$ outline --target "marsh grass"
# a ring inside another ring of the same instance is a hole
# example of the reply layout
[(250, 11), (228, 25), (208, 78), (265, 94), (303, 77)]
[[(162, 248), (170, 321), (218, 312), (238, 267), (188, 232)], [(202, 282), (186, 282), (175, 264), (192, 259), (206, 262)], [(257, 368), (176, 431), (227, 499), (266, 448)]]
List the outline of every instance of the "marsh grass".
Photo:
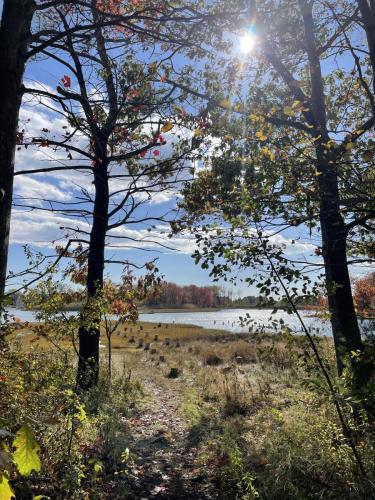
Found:
[[(157, 352), (165, 357), (165, 363), (159, 363), (156, 358), (152, 362), (149, 354), (139, 352), (137, 356), (145, 361), (143, 366), (153, 378), (157, 372), (162, 380), (171, 366), (179, 366), (184, 374), (176, 383), (184, 397), (181, 412), (185, 419), (192, 445), (199, 448), (198, 465), (212, 468), (216, 473), (219, 498), (230, 499), (236, 498), (289, 499), (298, 500), (307, 498), (356, 499), (373, 498), (372, 486), (361, 478), (351, 450), (346, 441), (330, 398), (313, 358), (303, 338), (285, 340), (282, 336), (250, 338), (224, 337), (187, 340), (178, 347), (161, 345)], [(353, 430), (357, 445), (369, 475), (373, 480), (375, 472), (375, 448), (374, 429), (370, 422), (356, 422), (344, 394), (341, 400), (344, 412)], [(318, 347), (326, 363), (334, 374), (334, 359), (333, 346), (330, 339), (317, 339)]]
[[(14, 431), (24, 421), (32, 422), (42, 449), (43, 476), (32, 476), (26, 494), (15, 476), (14, 485), (24, 494), (69, 495), (69, 498), (110, 498), (105, 491), (109, 484), (120, 485), (120, 491), (127, 491), (126, 467), (132, 455), (126, 452), (130, 436), (127, 421), (134, 414), (140, 414), (153, 403), (147, 389), (150, 383), (162, 392), (172, 391), (180, 403), (180, 413), (186, 429), (186, 447), (196, 449), (195, 467), (199, 470), (210, 471), (215, 480), (218, 498), (228, 499), (352, 499), (373, 498), (372, 488), (360, 475), (351, 451), (344, 437), (330, 398), (304, 339), (278, 336), (239, 336), (187, 326), (168, 326), (145, 323), (130, 327), (114, 336), (113, 381), (106, 380), (105, 354), (103, 358), (102, 376), (98, 388), (78, 401), (84, 404), (86, 417), (81, 423), (76, 419), (73, 433), (71, 415), (77, 413), (77, 401), (70, 393), (75, 383), (75, 368), (71, 350), (50, 352), (34, 343), (24, 342), (25, 337), (12, 338), (10, 350), (0, 359), (1, 390), (0, 409), (0, 426)], [(375, 434), (373, 424), (365, 418), (354, 419), (346, 392), (340, 396), (344, 413), (353, 429), (356, 444), (370, 478), (374, 481), (375, 469)], [(327, 365), (334, 375), (334, 355), (331, 339), (319, 339), (318, 347)], [(130, 334), (137, 338), (152, 338), (150, 349), (137, 348), (128, 342)], [(177, 379), (168, 379), (168, 374), (173, 366), (182, 372)]]

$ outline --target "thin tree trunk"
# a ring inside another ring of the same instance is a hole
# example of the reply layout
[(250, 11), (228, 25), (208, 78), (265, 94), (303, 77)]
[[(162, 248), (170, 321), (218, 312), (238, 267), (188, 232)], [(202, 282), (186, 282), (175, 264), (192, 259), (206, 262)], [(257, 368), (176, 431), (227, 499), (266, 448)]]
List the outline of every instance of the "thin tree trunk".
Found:
[(112, 345), (111, 338), (112, 334), (110, 333), (109, 332), (108, 339), (108, 376), (110, 381), (111, 381), (112, 375)]
[[(88, 262), (87, 289), (88, 301), (93, 300), (101, 295), (103, 287), (103, 281), (105, 261), (105, 242), (108, 223), (108, 214), (109, 192), (107, 168), (107, 164), (103, 162), (99, 165), (98, 162), (94, 172), (94, 183), (96, 192), (93, 216), (93, 221), (90, 239)], [(84, 390), (89, 388), (96, 384), (98, 379), (99, 367), (100, 313), (95, 313), (95, 305), (93, 312), (88, 303), (88, 316), (79, 330), (79, 355), (78, 372), (77, 376), (79, 386)]]
[(17, 142), (17, 136), (18, 120), (22, 97), (22, 82), (25, 66), (25, 58), (30, 38), (31, 23), (35, 9), (35, 4), (33, 0), (4, 0), (0, 32), (0, 71), (1, 75), (0, 82), (0, 298), (4, 293), (6, 276), (12, 199), (13, 193), (13, 178), (15, 163), (15, 153)]

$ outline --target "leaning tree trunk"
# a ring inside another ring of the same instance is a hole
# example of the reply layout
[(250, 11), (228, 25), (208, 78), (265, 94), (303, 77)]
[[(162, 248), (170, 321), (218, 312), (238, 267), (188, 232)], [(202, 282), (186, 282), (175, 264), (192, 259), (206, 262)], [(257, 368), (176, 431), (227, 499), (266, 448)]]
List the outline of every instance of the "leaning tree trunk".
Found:
[(6, 276), (12, 199), (13, 191), (13, 178), (15, 162), (15, 153), (17, 141), (18, 117), (22, 98), (22, 82), (25, 66), (26, 55), (30, 38), (31, 23), (35, 9), (35, 4), (33, 0), (4, 0), (0, 32), (0, 167), (0, 298), (4, 293)]
[(105, 242), (108, 223), (108, 214), (109, 192), (107, 168), (107, 164), (103, 162), (95, 167), (94, 172), (95, 198), (92, 228), (90, 236), (90, 241), (88, 259), (87, 289), (88, 299), (87, 310), (83, 312), (83, 317), (84, 321), (79, 330), (79, 355), (77, 381), (80, 387), (85, 390), (91, 387), (97, 383), (99, 371), (99, 351), (100, 323), (101, 317), (95, 306), (95, 299), (100, 297), (103, 287), (103, 281), (105, 261)]

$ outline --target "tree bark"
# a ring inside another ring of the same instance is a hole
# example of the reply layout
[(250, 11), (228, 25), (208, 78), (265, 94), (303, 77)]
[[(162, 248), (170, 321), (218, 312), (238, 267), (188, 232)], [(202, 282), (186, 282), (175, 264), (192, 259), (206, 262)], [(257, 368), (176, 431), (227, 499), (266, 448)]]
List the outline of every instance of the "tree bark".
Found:
[(11, 211), (13, 192), (13, 178), (15, 163), (15, 153), (17, 142), (17, 136), (18, 120), (22, 97), (22, 82), (25, 66), (26, 55), (30, 39), (32, 18), (35, 11), (35, 4), (33, 0), (4, 0), (0, 32), (0, 135), (0, 298), (4, 293), (7, 270), (7, 264)]
[(312, 3), (305, 0), (299, 0), (300, 8), (304, 23), (305, 39), (309, 65), (311, 85), (311, 110), (315, 121), (311, 124), (315, 131), (315, 135), (319, 138), (316, 142), (317, 167), (319, 194), (319, 212), (326, 283), (338, 372), (341, 375), (345, 366), (351, 366), (355, 382), (358, 387), (367, 381), (367, 367), (360, 362), (353, 360), (352, 351), (363, 351), (364, 347), (362, 341), (353, 300), (347, 258), (347, 229), (340, 211), (340, 196), (338, 178), (338, 167), (337, 159), (328, 146), (330, 138), (327, 129), (325, 94), (320, 62), (315, 37), (315, 29), (312, 10)]
[(367, 38), (370, 59), (373, 75), (373, 89), (375, 93), (375, 28), (375, 6), (373, 1), (368, 2), (368, 0), (358, 0), (358, 4)]
[(79, 385), (81, 389), (85, 390), (96, 384), (98, 380), (99, 368), (99, 353), (100, 323), (101, 317), (100, 312), (93, 311), (90, 305), (90, 301), (94, 302), (96, 298), (100, 297), (103, 288), (103, 284), (105, 261), (105, 242), (108, 224), (109, 187), (108, 182), (107, 163), (103, 162), (101, 163), (97, 162), (94, 172), (95, 198), (92, 227), (90, 238), (88, 261), (87, 289), (88, 299), (88, 316), (85, 320), (85, 312), (83, 313), (84, 319), (83, 325), (79, 328), (79, 355), (77, 379)]
[(354, 363), (351, 355), (352, 351), (363, 351), (364, 348), (360, 332), (353, 300), (347, 260), (347, 231), (344, 221), (340, 212), (337, 173), (337, 167), (328, 163), (327, 159), (322, 152), (322, 147), (317, 147), (319, 182), (320, 210), (320, 222), (322, 237), (322, 244), (328, 302), (335, 348), (338, 373), (341, 375), (346, 365), (354, 368), (356, 379), (366, 381), (365, 371), (361, 369), (360, 364)]

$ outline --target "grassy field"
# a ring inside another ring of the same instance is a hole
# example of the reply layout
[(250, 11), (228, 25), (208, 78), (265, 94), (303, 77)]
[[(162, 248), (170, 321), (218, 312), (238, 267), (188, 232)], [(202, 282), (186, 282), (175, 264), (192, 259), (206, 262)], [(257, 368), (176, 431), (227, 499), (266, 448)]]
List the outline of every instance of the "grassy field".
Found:
[[(234, 335), (223, 330), (207, 329), (192, 325), (160, 323), (142, 322), (140, 321), (134, 324), (130, 323), (125, 325), (120, 325), (112, 337), (112, 348), (115, 350), (133, 350), (146, 344), (153, 346), (167, 341), (176, 342), (185, 342), (193, 339), (218, 338)], [(53, 331), (46, 332), (44, 337), (35, 333), (36, 323), (20, 323), (14, 327), (14, 331), (9, 337), (10, 342), (19, 341), (20, 347), (24, 350), (36, 349), (51, 349), (51, 343), (49, 339), (53, 339), (54, 343), (64, 349), (72, 349), (71, 338), (55, 338)], [(101, 344), (104, 349), (106, 346), (106, 339), (104, 327), (102, 325), (101, 332)]]
[[(279, 335), (239, 335), (187, 325), (140, 323), (124, 326), (113, 336), (112, 381), (107, 376), (107, 348), (101, 348), (101, 378), (98, 388), (78, 398), (72, 396), (75, 380), (74, 357), (68, 340), (58, 339), (58, 349), (46, 338), (38, 339), (30, 326), (18, 326), (9, 338), (9, 346), (0, 361), (0, 421), (2, 427), (13, 432), (25, 421), (32, 425), (41, 448), (42, 473), (32, 475), (26, 482), (14, 475), (11, 483), (17, 491), (28, 490), (23, 499), (44, 493), (48, 498), (91, 499), (151, 498), (234, 499), (356, 499), (373, 498), (375, 438), (373, 425), (368, 419), (353, 415), (343, 380), (339, 382), (340, 401), (368, 475), (367, 479), (362, 476), (345, 437), (324, 381), (305, 338)], [(317, 340), (319, 350), (335, 381), (334, 355), (331, 339)], [(84, 407), (73, 421), (66, 417)], [(69, 354), (69, 361), (61, 354), (61, 348)], [(100, 343), (106, 344), (104, 334)]]

